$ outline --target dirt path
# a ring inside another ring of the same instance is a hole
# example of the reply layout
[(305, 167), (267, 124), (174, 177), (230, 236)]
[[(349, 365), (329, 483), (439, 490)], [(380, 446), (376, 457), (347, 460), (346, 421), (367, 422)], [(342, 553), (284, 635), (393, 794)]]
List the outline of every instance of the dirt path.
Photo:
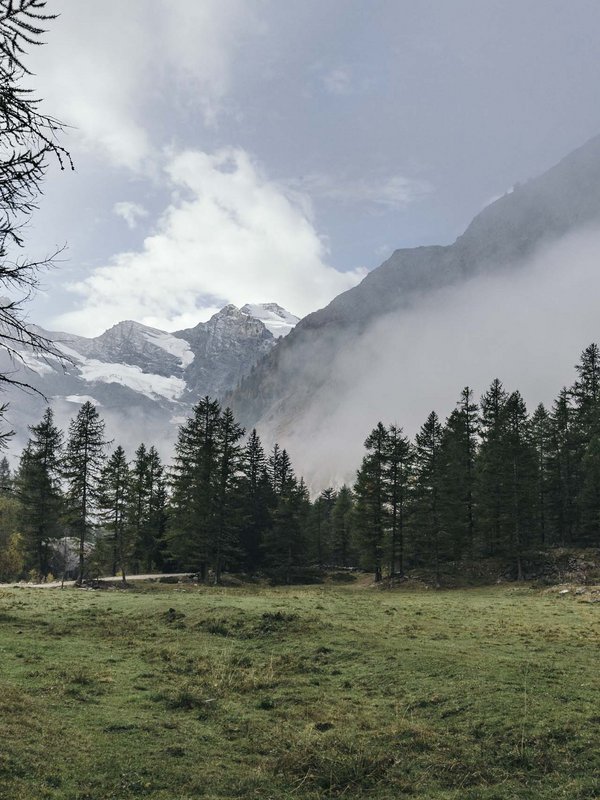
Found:
[[(4, 583), (0, 583), (0, 588), (4, 587), (21, 588), (59, 588), (63, 585), (66, 587), (73, 587), (77, 583), (74, 580), (64, 581), (64, 585), (61, 581), (55, 581), (43, 583), (20, 582)], [(159, 574), (126, 575), (126, 582), (149, 580), (158, 580), (162, 578), (186, 578), (190, 577), (191, 573), (163, 573)], [(94, 579), (100, 582), (120, 582), (120, 576), (107, 576)]]

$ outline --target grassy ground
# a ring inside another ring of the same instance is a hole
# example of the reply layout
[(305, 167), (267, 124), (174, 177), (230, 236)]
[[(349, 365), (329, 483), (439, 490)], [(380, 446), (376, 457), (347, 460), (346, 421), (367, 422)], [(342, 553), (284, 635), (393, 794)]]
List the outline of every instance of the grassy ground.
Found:
[(277, 589), (211, 589), (194, 587), (155, 586), (128, 591), (3, 589), (0, 594), (0, 798), (94, 800), (137, 798), (184, 800), (188, 798), (425, 798), (433, 800), (586, 799), (600, 797), (599, 674), (600, 606), (524, 588), (473, 589), (442, 592), (401, 590), (382, 592), (350, 586)]

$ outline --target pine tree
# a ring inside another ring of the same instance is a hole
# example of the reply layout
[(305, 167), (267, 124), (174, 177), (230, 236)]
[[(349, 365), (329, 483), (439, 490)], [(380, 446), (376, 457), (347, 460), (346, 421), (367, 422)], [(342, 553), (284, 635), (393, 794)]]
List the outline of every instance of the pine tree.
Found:
[(239, 492), (242, 473), (242, 448), (239, 443), (245, 432), (243, 428), (236, 422), (230, 408), (226, 408), (221, 417), (218, 432), (218, 466), (216, 496), (217, 517), (211, 549), (216, 583), (220, 583), (223, 566), (228, 557), (239, 550), (239, 531), (241, 519), (240, 515)]
[(532, 442), (535, 449), (537, 466), (536, 475), (536, 505), (537, 509), (536, 520), (536, 526), (542, 548), (548, 543), (549, 525), (550, 462), (551, 448), (551, 417), (541, 402), (537, 407), (531, 419), (531, 426)]
[(523, 555), (531, 544), (531, 532), (535, 515), (536, 454), (531, 435), (525, 403), (519, 391), (515, 391), (509, 397), (506, 406), (507, 432), (505, 452), (511, 478), (508, 489), (509, 499), (505, 513), (507, 519), (509, 532), (507, 547), (507, 553), (516, 565), (517, 580), (523, 580)]
[(13, 488), (13, 477), (9, 462), (5, 455), (0, 460), (0, 493), (10, 493)]
[(322, 491), (315, 501), (312, 508), (314, 540), (315, 554), (318, 567), (322, 569), (324, 565), (331, 561), (332, 541), (332, 528), (333, 524), (332, 515), (337, 496), (335, 491), (331, 486)]
[(62, 432), (54, 425), (53, 411), (48, 407), (40, 423), (29, 427), (31, 436), (22, 454), (17, 482), (17, 494), (22, 507), (21, 522), (24, 538), (24, 544), (30, 563), (34, 565), (41, 579), (45, 580), (49, 572), (50, 545), (52, 541), (60, 537), (61, 529), (62, 498), (60, 484), (60, 464), (63, 436)]
[(483, 550), (489, 555), (496, 555), (500, 551), (502, 543), (506, 537), (506, 527), (504, 516), (507, 500), (507, 495), (510, 478), (505, 450), (507, 425), (506, 410), (508, 395), (499, 380), (495, 379), (480, 401), (480, 431), (481, 443), (476, 462), (476, 490), (480, 524), (483, 537)]
[(440, 492), (442, 468), (441, 457), (442, 427), (436, 413), (432, 411), (416, 436), (413, 514), (413, 523), (416, 527), (415, 536), (419, 549), (419, 555), (425, 562), (434, 568), (437, 587), (441, 584), (440, 566), (443, 554), (442, 549), (444, 533), (441, 526), (440, 503)]
[(101, 472), (98, 495), (98, 505), (101, 519), (110, 535), (112, 575), (116, 575), (119, 569), (124, 583), (126, 579), (126, 572), (133, 550), (135, 539), (135, 531), (131, 524), (129, 512), (130, 506), (131, 474), (123, 447), (118, 446), (107, 461)]
[(202, 580), (206, 578), (208, 569), (212, 564), (211, 557), (216, 525), (219, 458), (219, 428), (221, 417), (221, 408), (217, 401), (204, 397), (194, 408), (191, 416), (179, 429), (171, 478), (170, 533), (170, 544), (173, 553), (184, 568), (197, 570)]
[(577, 494), (581, 484), (580, 441), (575, 411), (572, 406), (568, 390), (563, 388), (553, 405), (551, 416), (550, 441), (550, 452), (548, 460), (548, 504), (553, 543), (571, 544), (575, 541), (578, 531), (578, 517)]
[(306, 530), (310, 505), (307, 488), (302, 480), (298, 481), (295, 476), (288, 453), (275, 445), (268, 461), (268, 471), (274, 503), (271, 512), (272, 524), (265, 534), (263, 540), (263, 546), (266, 568), (273, 578), (289, 584), (297, 578), (307, 563)]
[(396, 573), (403, 575), (404, 569), (405, 541), (405, 531), (410, 483), (414, 458), (413, 448), (408, 437), (404, 436), (401, 428), (391, 425), (387, 432), (387, 439), (384, 446), (385, 462), (384, 472), (385, 488), (385, 496), (390, 526), (389, 568), (392, 579)]
[(382, 570), (386, 543), (386, 533), (388, 522), (386, 471), (387, 466), (388, 432), (380, 421), (367, 438), (364, 445), (367, 451), (357, 475), (354, 491), (356, 497), (355, 512), (355, 529), (359, 546), (365, 555), (369, 566), (374, 572), (376, 582), (381, 581), (383, 576)]
[(77, 582), (81, 586), (85, 570), (86, 545), (89, 540), (97, 508), (100, 474), (104, 463), (106, 443), (104, 437), (105, 425), (91, 401), (86, 401), (81, 407), (77, 415), (70, 423), (68, 440), (63, 465), (63, 474), (67, 485), (66, 500), (68, 521), (79, 542), (79, 568)]
[(352, 534), (352, 526), (354, 506), (354, 500), (352, 491), (347, 485), (343, 485), (338, 492), (332, 514), (332, 559), (334, 564), (344, 567), (350, 566), (353, 561)]
[(259, 436), (254, 428), (249, 436), (242, 454), (242, 475), (240, 485), (240, 501), (241, 507), (239, 536), (243, 565), (251, 572), (259, 567), (263, 558), (262, 542), (265, 532), (271, 524), (270, 508), (274, 507), (274, 499), (267, 469), (267, 460)]

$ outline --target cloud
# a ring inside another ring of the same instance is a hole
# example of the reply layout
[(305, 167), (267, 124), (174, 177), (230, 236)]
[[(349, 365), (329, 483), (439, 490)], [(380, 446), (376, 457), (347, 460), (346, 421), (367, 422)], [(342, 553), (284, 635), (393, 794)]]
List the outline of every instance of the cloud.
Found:
[(563, 385), (570, 385), (576, 376), (573, 366), (588, 343), (600, 341), (600, 324), (598, 316), (600, 231), (582, 231), (541, 249), (531, 260), (457, 285), (428, 293), (416, 299), (411, 307), (380, 318), (358, 337), (344, 331), (336, 347), (319, 338), (306, 356), (305, 375), (295, 361), (296, 388), (309, 383), (315, 363), (328, 362), (327, 381), (319, 390), (309, 386), (305, 398), (287, 417), (285, 411), (258, 424), (265, 441), (276, 440), (288, 449), (298, 473), (303, 474), (314, 489), (352, 479), (364, 453), (362, 443), (378, 420), (403, 426), (412, 437), (433, 409), (444, 419), (455, 406), (461, 389), (468, 384), (478, 398), (498, 376), (508, 390), (521, 389), (531, 412), (540, 401), (549, 407)]
[(34, 50), (28, 58), (36, 75), (35, 86), (53, 115), (75, 128), (70, 139), (76, 138), (78, 147), (109, 159), (111, 164), (138, 172), (151, 172), (162, 145), (159, 120), (187, 103), (187, 111), (206, 123), (214, 124), (231, 83), (232, 68), (238, 43), (255, 29), (251, 11), (242, 0), (228, 0), (227, 4), (212, 0), (178, 0), (177, 4), (166, 0), (105, 0), (100, 4), (85, 3), (80, 0), (57, 0), (52, 9), (61, 15), (50, 27), (47, 46)]
[(290, 181), (291, 185), (315, 198), (323, 198), (349, 204), (356, 204), (394, 210), (401, 209), (418, 200), (431, 191), (431, 186), (427, 182), (406, 177), (402, 175), (357, 177), (335, 176), (322, 173), (311, 173), (301, 178)]
[(324, 244), (315, 229), (307, 212), (306, 199), (299, 203), (284, 187), (267, 178), (244, 150), (227, 148), (211, 154), (193, 150), (171, 155), (165, 169), (172, 189), (172, 201), (160, 217), (154, 233), (146, 238), (140, 251), (119, 253), (110, 262), (70, 288), (82, 297), (81, 307), (54, 320), (58, 327), (84, 334), (95, 334), (121, 319), (130, 318), (164, 329), (175, 329), (196, 323), (227, 302), (237, 304), (274, 300), (298, 315), (304, 315), (360, 281), (366, 272), (361, 269), (341, 273), (327, 264)]
[(122, 201), (114, 204), (113, 209), (114, 213), (122, 218), (130, 229), (134, 229), (137, 225), (139, 220), (148, 216), (148, 212), (144, 207), (137, 203), (128, 201)]

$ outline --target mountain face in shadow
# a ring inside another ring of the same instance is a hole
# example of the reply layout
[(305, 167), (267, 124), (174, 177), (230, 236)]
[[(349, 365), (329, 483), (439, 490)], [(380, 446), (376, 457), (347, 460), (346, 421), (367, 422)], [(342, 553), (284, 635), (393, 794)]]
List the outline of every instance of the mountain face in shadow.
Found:
[[(428, 246), (397, 250), (379, 267), (368, 274), (360, 284), (335, 298), (328, 306), (304, 318), (291, 333), (267, 354), (225, 399), (245, 426), (254, 426), (285, 444), (286, 436), (291, 436), (326, 387), (328, 403), (335, 403), (335, 364), (352, 361), (352, 354), (366, 331), (388, 315), (401, 315), (437, 292), (460, 287), (477, 277), (516, 274), (537, 252), (573, 233), (600, 224), (600, 139), (599, 135), (573, 152), (544, 174), (520, 185), (482, 210), (458, 239), (450, 246)], [(339, 391), (353, 391), (347, 381)], [(365, 365), (356, 362), (357, 377)]]

